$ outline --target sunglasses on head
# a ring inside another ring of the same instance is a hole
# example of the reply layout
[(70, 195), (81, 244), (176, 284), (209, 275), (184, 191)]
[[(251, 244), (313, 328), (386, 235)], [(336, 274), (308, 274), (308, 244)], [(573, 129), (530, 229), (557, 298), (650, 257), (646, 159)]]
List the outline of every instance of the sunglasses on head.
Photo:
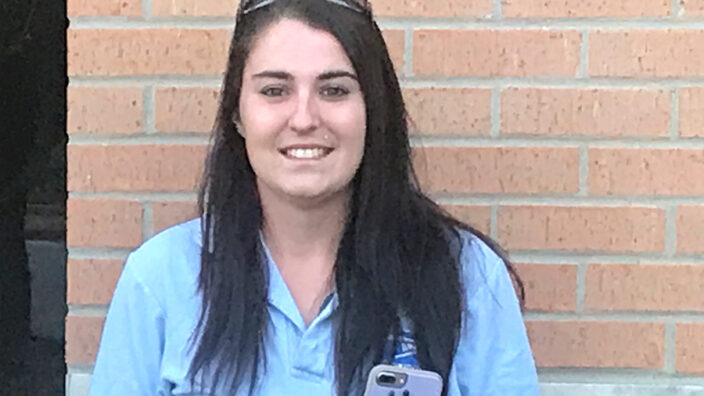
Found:
[[(371, 6), (367, 0), (318, 0), (323, 1), (344, 7), (359, 13), (367, 14), (371, 12)], [(252, 0), (248, 1), (244, 0), (240, 2), (238, 14), (243, 16), (256, 10), (270, 5), (278, 1), (287, 1), (285, 0)]]

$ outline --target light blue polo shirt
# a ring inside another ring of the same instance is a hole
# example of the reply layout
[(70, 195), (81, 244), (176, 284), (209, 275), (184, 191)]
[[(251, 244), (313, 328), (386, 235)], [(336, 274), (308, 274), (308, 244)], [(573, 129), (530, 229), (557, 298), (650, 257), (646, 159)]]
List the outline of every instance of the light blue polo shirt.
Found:
[[(185, 395), (203, 395), (191, 391), (186, 374), (194, 352), (187, 347), (200, 312), (200, 301), (196, 293), (200, 262), (201, 230), (198, 218), (170, 228), (154, 236), (129, 255), (109, 308), (91, 383), (90, 396)], [(449, 378), (448, 396), (526, 396), (539, 395), (536, 369), (516, 296), (507, 271), (501, 259), (479, 239), (465, 232), (463, 236), (462, 262), (463, 280), (466, 302), (461, 336)], [(267, 251), (267, 264), (269, 268), (269, 323), (265, 338), (266, 368), (257, 385), (255, 394), (263, 396), (325, 396), (334, 394), (334, 336), (332, 332), (332, 317), (337, 305), (336, 295), (330, 298), (310, 325), (306, 326), (288, 289), (275, 263)], [(210, 389), (208, 395), (227, 395), (224, 391)], [(246, 395), (246, 386), (238, 395)]]

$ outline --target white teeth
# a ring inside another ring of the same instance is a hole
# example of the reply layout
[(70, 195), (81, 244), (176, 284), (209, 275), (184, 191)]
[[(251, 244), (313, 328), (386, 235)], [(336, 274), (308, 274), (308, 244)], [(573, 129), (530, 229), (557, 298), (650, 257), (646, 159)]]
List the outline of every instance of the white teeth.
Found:
[(321, 158), (326, 154), (326, 150), (321, 148), (315, 148), (313, 149), (292, 149), (286, 150), (286, 155), (291, 157), (303, 159), (308, 159)]

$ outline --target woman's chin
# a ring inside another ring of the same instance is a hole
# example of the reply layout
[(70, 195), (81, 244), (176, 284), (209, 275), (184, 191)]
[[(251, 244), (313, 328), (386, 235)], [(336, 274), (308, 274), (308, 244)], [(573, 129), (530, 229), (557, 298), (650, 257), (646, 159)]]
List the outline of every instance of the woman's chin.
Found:
[(284, 190), (285, 195), (293, 202), (300, 202), (309, 204), (314, 203), (318, 204), (329, 200), (340, 199), (344, 199), (343, 195), (346, 189), (322, 189), (318, 186), (296, 186), (292, 188), (288, 188)]

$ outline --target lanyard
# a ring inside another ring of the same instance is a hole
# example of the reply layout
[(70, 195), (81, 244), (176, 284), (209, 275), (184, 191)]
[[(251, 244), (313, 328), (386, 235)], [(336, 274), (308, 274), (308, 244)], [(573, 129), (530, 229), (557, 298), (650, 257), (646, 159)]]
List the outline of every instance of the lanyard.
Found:
[(386, 364), (406, 366), (417, 368), (419, 367), (417, 357), (416, 347), (410, 322), (402, 317), (397, 332), (389, 335), (385, 344), (382, 357), (382, 362)]

